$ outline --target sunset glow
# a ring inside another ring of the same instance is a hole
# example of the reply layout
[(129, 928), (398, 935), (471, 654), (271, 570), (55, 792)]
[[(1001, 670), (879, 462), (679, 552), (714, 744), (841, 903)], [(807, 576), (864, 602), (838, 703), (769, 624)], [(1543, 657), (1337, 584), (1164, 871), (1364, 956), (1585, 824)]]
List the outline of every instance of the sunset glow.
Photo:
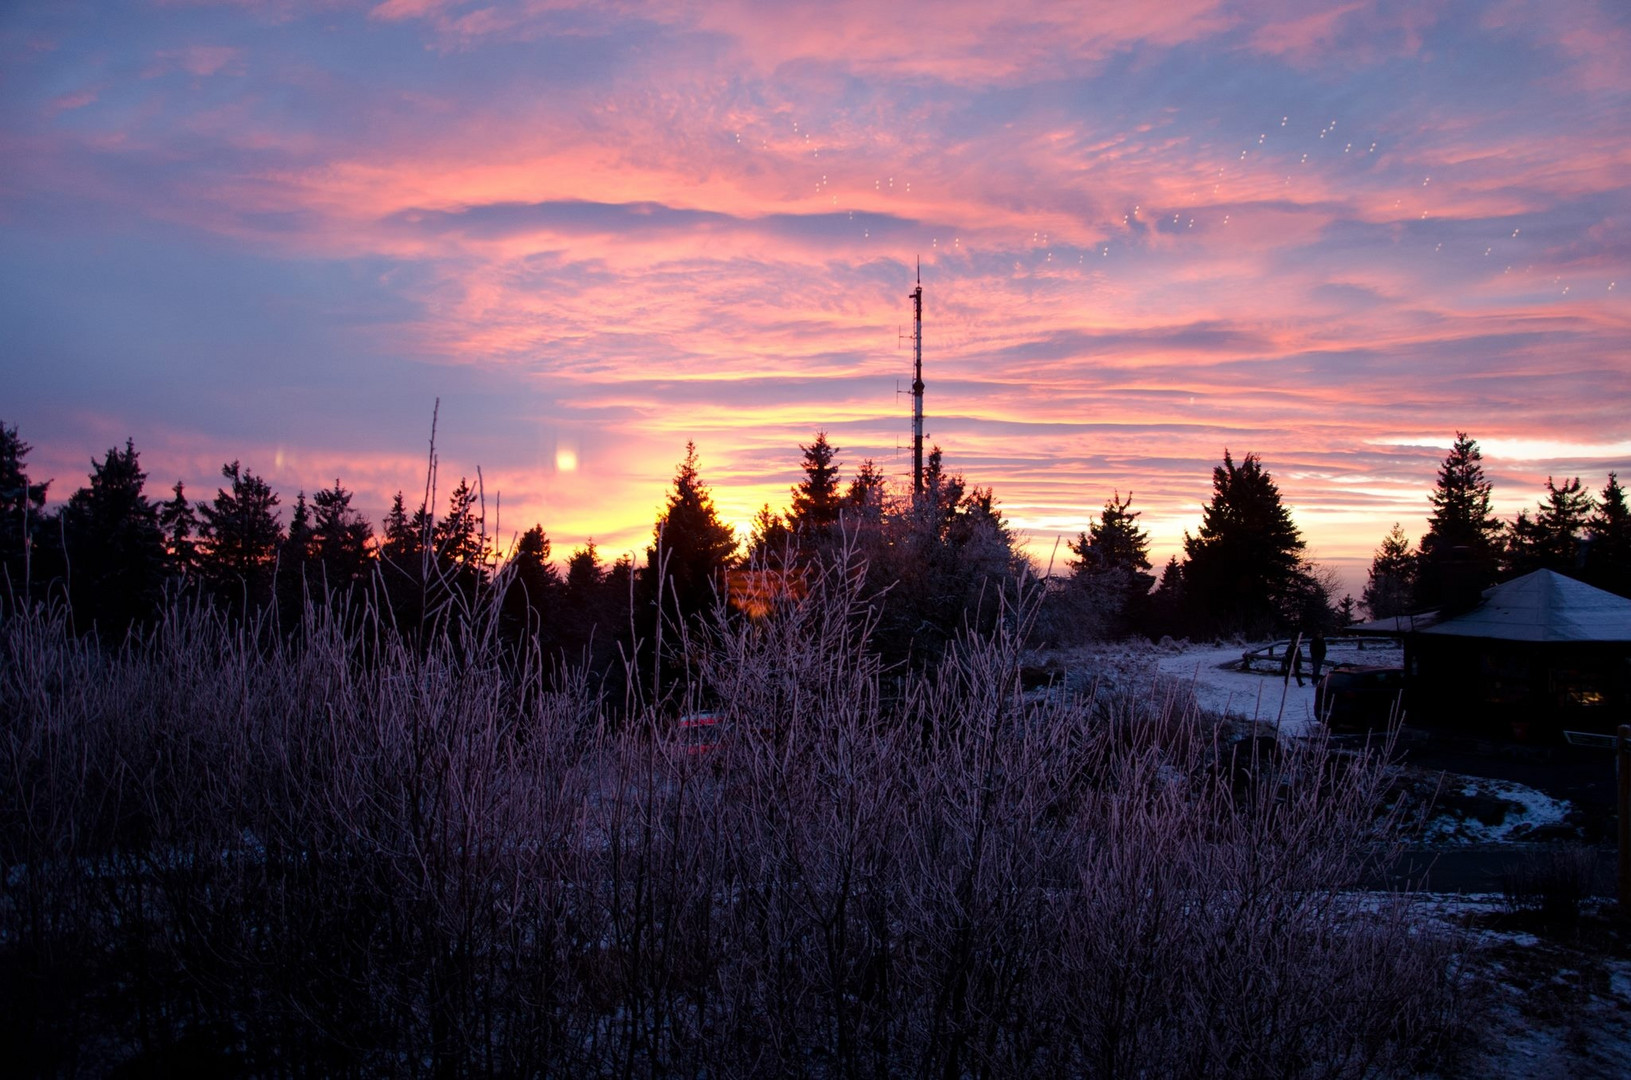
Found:
[(1502, 515), (1533, 504), (1547, 476), (1631, 477), (1631, 23), (1625, 6), (1562, 0), (1443, 4), (1173, 2), (1159, 5), (592, 2), (568, 0), (156, 0), (150, 3), (13, 3), (0, 14), (0, 418), (34, 446), (29, 470), (61, 500), (83, 482), (91, 456), (133, 437), (157, 497), (180, 478), (199, 499), (214, 493), (221, 462), (239, 459), (292, 498), (341, 479), (376, 524), (397, 489), (418, 497), (435, 401), (443, 490), (479, 468), (504, 536), (541, 521), (560, 557), (592, 535), (607, 556), (642, 545), (689, 439), (722, 512), (742, 529), (762, 502), (784, 507), (803, 444), (825, 429), (849, 472), (868, 456), (899, 480), (910, 466), (910, 299), (915, 262), (922, 260), (927, 428), (951, 469), (987, 486), (1041, 563), (1118, 491), (1130, 491), (1163, 561), (1195, 527), (1222, 451), (1260, 453), (1311, 546), (1357, 593), (1370, 552), (1395, 520), (1419, 537), (1436, 468), (1458, 429), (1480, 440)]

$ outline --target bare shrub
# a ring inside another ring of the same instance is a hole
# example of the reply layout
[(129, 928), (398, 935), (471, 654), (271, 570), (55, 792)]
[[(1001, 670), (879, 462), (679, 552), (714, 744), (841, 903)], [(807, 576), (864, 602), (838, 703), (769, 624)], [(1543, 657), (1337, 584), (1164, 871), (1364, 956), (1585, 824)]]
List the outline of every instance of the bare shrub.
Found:
[(1569, 930), (1578, 926), (1584, 904), (1591, 895), (1596, 871), (1595, 853), (1587, 848), (1575, 846), (1558, 846), (1533, 854), (1500, 875), (1505, 905), (1512, 914), (1536, 918), (1547, 928)]
[[(1389, 840), (1379, 757), (1308, 742), (1258, 763), (1247, 786), (1214, 728), (1175, 698), (1027, 698), (1019, 681), (1028, 598), (1007, 597), (988, 636), (961, 636), (929, 677), (884, 672), (868, 640), (876, 617), (854, 559), (842, 552), (761, 620), (720, 613), (706, 630), (678, 638), (688, 678), (667, 700), (612, 717), (579, 674), (497, 642), (494, 612), (476, 611), (428, 641), (405, 642), (369, 612), (312, 611), (298, 641), (278, 641), (199, 609), (176, 609), (150, 634), (110, 651), (74, 638), (49, 612), (10, 613), (0, 624), (0, 960), (13, 984), (48, 989), (51, 1005), (7, 1018), (38, 1071), (90, 1071), (162, 1061), (290, 1074), (693, 1076), (1367, 1075), (1404, 1065), (1445, 1026), (1456, 1002), (1452, 945), (1417, 925), (1406, 898), (1360, 897), (1350, 890)], [(676, 716), (705, 703), (722, 713), (718, 742), (701, 753), (681, 739)]]

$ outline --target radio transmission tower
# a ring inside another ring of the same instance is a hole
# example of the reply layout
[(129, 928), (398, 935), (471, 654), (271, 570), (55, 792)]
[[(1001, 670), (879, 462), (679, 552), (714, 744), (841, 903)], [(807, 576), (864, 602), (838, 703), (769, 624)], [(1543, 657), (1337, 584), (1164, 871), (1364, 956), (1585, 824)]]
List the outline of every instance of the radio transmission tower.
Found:
[(923, 405), (924, 384), (922, 369), (922, 302), (921, 269), (919, 260), (917, 271), (917, 286), (910, 295), (914, 306), (914, 327), (913, 338), (914, 360), (914, 379), (912, 385), (913, 407), (913, 497), (914, 505), (921, 501), (924, 494), (923, 429), (924, 414)]

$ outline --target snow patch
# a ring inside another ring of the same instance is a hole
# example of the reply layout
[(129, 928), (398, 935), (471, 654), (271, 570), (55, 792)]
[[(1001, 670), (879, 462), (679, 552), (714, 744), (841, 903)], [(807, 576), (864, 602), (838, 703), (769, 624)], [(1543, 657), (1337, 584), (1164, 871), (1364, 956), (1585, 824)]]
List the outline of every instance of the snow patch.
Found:
[(1431, 844), (1512, 842), (1521, 840), (1538, 828), (1563, 824), (1572, 804), (1516, 782), (1458, 775), (1455, 780), (1459, 785), (1454, 794), (1443, 796), (1438, 800), (1435, 814), (1424, 826), (1423, 840)]

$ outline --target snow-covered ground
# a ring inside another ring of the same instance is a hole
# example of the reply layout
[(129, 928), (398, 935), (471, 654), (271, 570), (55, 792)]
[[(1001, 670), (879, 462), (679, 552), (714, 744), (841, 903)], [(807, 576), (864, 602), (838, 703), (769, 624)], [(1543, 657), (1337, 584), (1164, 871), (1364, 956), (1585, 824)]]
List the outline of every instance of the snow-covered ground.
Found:
[[(1156, 659), (1156, 669), (1163, 675), (1190, 682), (1200, 707), (1217, 715), (1277, 724), (1282, 738), (1309, 733), (1316, 721), (1314, 706), (1314, 683), (1305, 650), (1303, 686), (1294, 677), (1287, 681), (1278, 672), (1240, 671), (1242, 655), (1262, 645), (1192, 646)], [(1362, 651), (1345, 641), (1333, 641), (1326, 662), (1327, 668), (1340, 663), (1374, 666), (1399, 666), (1403, 660), (1399, 649), (1368, 645)]]
[[(1319, 730), (1314, 708), (1314, 680), (1306, 669), (1302, 686), (1273, 671), (1240, 671), (1242, 656), (1261, 645), (1181, 645), (1155, 648), (1139, 657), (1117, 656), (1117, 662), (1124, 668), (1140, 659), (1162, 677), (1178, 681), (1193, 693), (1199, 707), (1215, 714), (1274, 726), (1281, 739), (1294, 739)], [(1417, 782), (1430, 788), (1441, 784), (1434, 815), (1425, 825), (1420, 841), (1435, 847), (1522, 841), (1540, 827), (1564, 824), (1572, 804), (1525, 785), (1510, 781), (1450, 774), (1417, 777)], [(1326, 665), (1341, 663), (1368, 666), (1399, 666), (1402, 662), (1401, 650), (1368, 644), (1362, 651), (1346, 641), (1333, 642)]]
[(1483, 1038), (1452, 1058), (1440, 1071), (1423, 1074), (1423, 1080), (1614, 1080), (1631, 1074), (1631, 964), (1618, 931), (1611, 928), (1596, 905), (1588, 905), (1581, 927), (1576, 932), (1542, 936), (1513, 925), (1502, 896), (1485, 894), (1417, 897), (1417, 911), (1447, 930), (1466, 935), (1473, 945), (1465, 971), (1483, 1029)]
[[(1434, 922), (1474, 943), (1463, 976), (1487, 1025), (1484, 1038), (1456, 1053), (1421, 1080), (1593, 1080), (1631, 1076), (1631, 959), (1620, 931), (1609, 931), (1599, 902), (1588, 902), (1585, 922), (1578, 934), (1547, 937), (1515, 925), (1503, 897), (1489, 894), (1416, 895), (1416, 904)], [(1242, 654), (1261, 645), (1193, 645), (1167, 642), (1160, 646), (1117, 644), (1080, 658), (1090, 679), (1130, 685), (1152, 677), (1189, 689), (1201, 708), (1219, 715), (1277, 726), (1282, 739), (1318, 732), (1306, 656), (1303, 687), (1275, 672), (1241, 672)], [(1435, 812), (1414, 842), (1439, 850), (1471, 845), (1525, 843), (1538, 828), (1566, 824), (1571, 804), (1516, 782), (1401, 767), (1400, 780), (1438, 793)], [(1343, 643), (1333, 645), (1326, 662), (1398, 667), (1403, 661), (1399, 650), (1367, 646), (1363, 652)]]
[[(1525, 840), (1536, 828), (1563, 824), (1572, 806), (1567, 800), (1557, 799), (1533, 788), (1510, 781), (1460, 775), (1444, 774), (1443, 795), (1460, 797), (1437, 799), (1440, 812), (1426, 823), (1421, 840), (1430, 845), (1499, 843)], [(1493, 815), (1481, 816), (1464, 812), (1465, 800), (1477, 800), (1480, 805), (1494, 805), (1500, 808), (1499, 820), (1489, 820)]]

